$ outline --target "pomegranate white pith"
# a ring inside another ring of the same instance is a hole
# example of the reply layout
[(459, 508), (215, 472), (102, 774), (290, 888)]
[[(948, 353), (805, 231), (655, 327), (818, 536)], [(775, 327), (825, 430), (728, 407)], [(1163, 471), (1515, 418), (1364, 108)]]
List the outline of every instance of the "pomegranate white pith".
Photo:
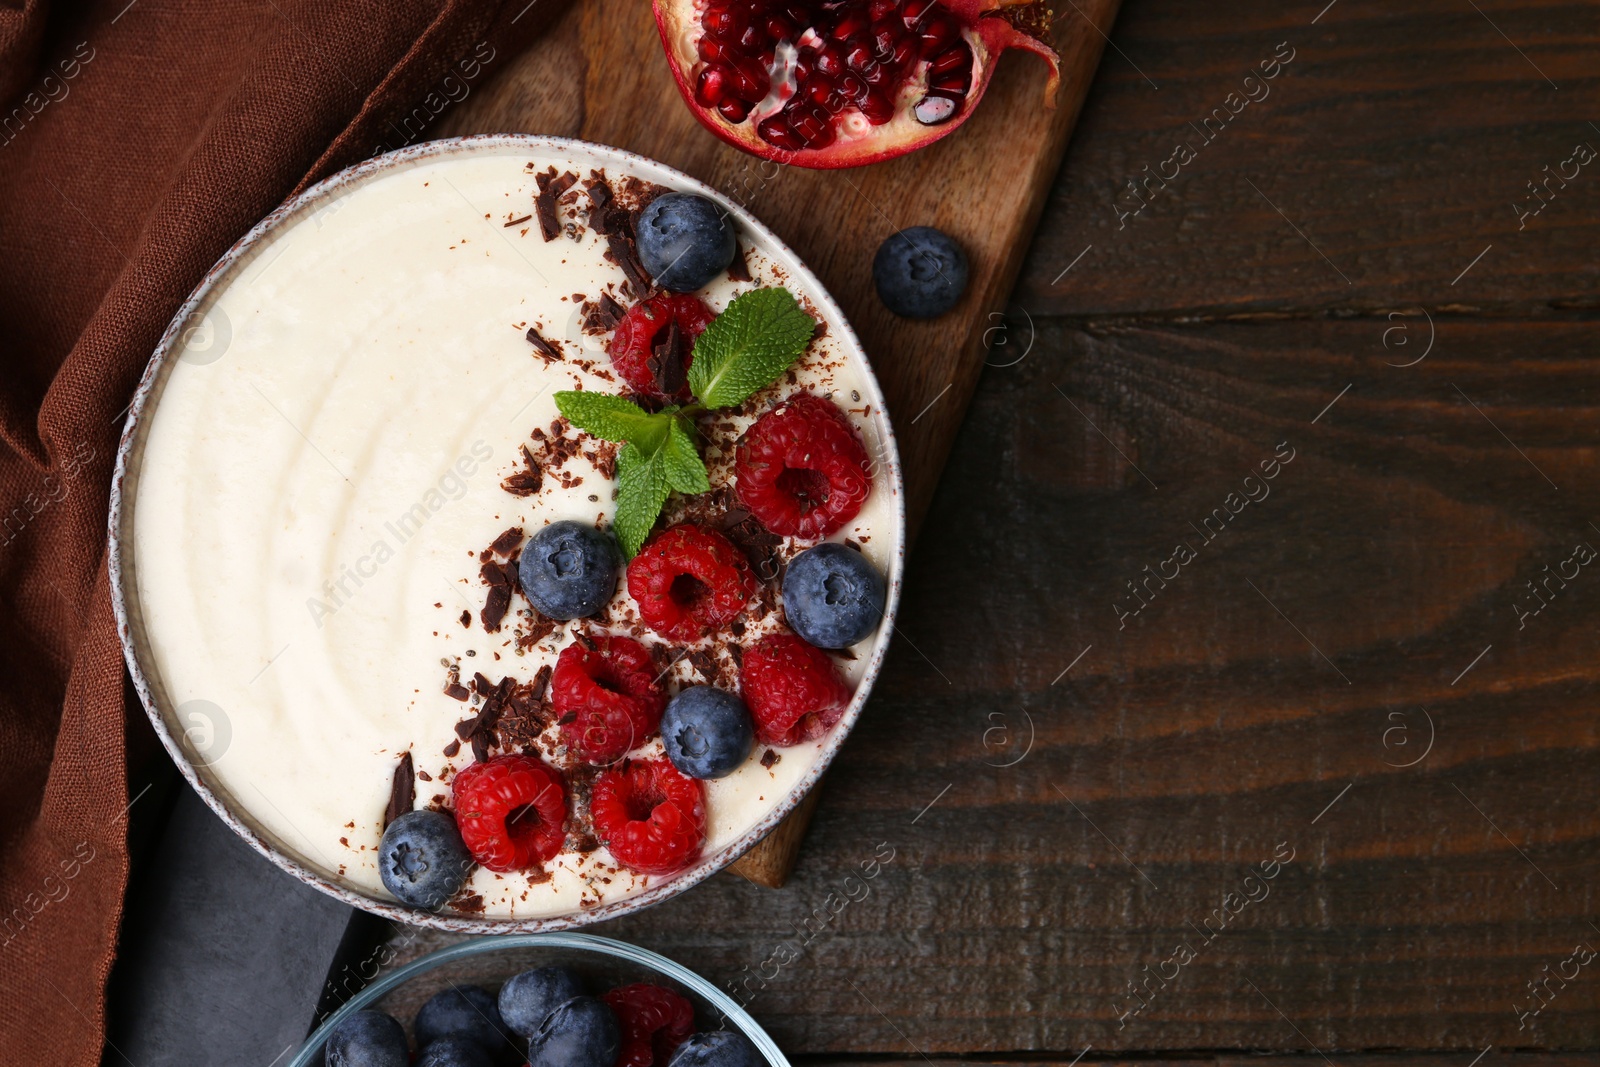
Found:
[(685, 100), (703, 124), (725, 141), (762, 157), (811, 168), (850, 167), (892, 158), (948, 135), (974, 111), (992, 75), (997, 56), (1007, 48), (1022, 48), (1044, 57), (1051, 69), (1045, 104), (1052, 106), (1058, 75), (1057, 54), (1027, 28), (1047, 26), (1049, 12), (1033, 0), (654, 0), (654, 9), (671, 68)]

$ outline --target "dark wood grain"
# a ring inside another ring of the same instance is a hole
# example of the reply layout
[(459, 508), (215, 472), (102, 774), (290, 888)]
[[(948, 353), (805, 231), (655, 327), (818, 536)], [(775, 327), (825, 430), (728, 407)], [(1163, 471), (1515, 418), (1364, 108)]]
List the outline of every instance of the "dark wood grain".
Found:
[[(1298, 308), (1441, 306), (1526, 313), (1566, 307), (1595, 308), (1593, 248), (1600, 233), (1600, 158), (1585, 167), (1521, 230), (1514, 202), (1533, 201), (1526, 183), (1544, 180), (1582, 141), (1600, 151), (1596, 47), (1600, 42), (1600, 9), (1591, 4), (1537, 0), (1427, 0), (1399, 5), (1339, 1), (1311, 24), (1328, 0), (1289, 4), (1251, 0), (1218, 9), (1182, 0), (1140, 0), (1118, 23), (1118, 52), (1110, 52), (1042, 223), (1016, 298), (1035, 315), (1240, 314)], [(1193, 130), (1282, 41), (1296, 53), (1259, 103), (1248, 104), (1207, 143)], [(1197, 155), (1164, 190), (1155, 185), (1146, 209), (1121, 222), (1117, 198), (1129, 179), (1143, 180), (1187, 138)], [(1481, 251), (1492, 248), (1459, 283), (1451, 284)], [(1093, 249), (1063, 278), (1060, 272), (1090, 244)]]
[[(516, 58), (441, 124), (440, 135), (512, 131), (566, 135), (626, 148), (670, 164), (712, 185), (755, 213), (799, 253), (840, 302), (871, 358), (894, 420), (905, 477), (908, 530), (917, 530), (983, 364), (983, 354), (1001, 314), (1100, 54), (1119, 0), (1086, 0), (1054, 26), (1053, 42), (1061, 57), (1062, 76), (1054, 111), (1041, 107), (1045, 69), (1013, 58), (1003, 63), (979, 113), (954, 136), (893, 162), (848, 171), (822, 172), (764, 163), (723, 144), (702, 128), (683, 104), (669, 74), (649, 6), (637, 0), (590, 0), (573, 6), (529, 52)], [(872, 295), (871, 254), (887, 236), (910, 225), (936, 225), (960, 240), (969, 255), (972, 283), (958, 308), (934, 322), (896, 318)], [(812, 805), (805, 805), (735, 865), (735, 870), (768, 887), (781, 887), (797, 855)]]

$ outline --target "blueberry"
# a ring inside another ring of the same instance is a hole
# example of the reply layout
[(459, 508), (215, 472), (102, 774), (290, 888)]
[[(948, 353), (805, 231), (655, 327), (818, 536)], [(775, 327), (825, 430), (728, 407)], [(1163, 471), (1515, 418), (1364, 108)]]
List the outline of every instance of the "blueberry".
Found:
[(509, 1028), (524, 1038), (531, 1038), (554, 1009), (572, 999), (583, 995), (582, 984), (572, 972), (560, 967), (541, 967), (517, 974), (503, 985), (499, 994), (498, 1005), (502, 1017)]
[(668, 1062), (668, 1067), (764, 1067), (765, 1059), (744, 1034), (732, 1029), (697, 1033), (689, 1037), (675, 1052)]
[(414, 1022), (413, 1031), (419, 1045), (427, 1046), (444, 1037), (459, 1037), (472, 1041), (487, 1051), (495, 1051), (508, 1041), (508, 1035), (494, 995), (475, 985), (459, 985), (442, 990), (423, 1004)]
[(409, 1060), (408, 1046), (402, 1025), (388, 1015), (374, 1010), (357, 1011), (339, 1023), (327, 1040), (324, 1051), (327, 1067), (407, 1067)]
[(589, 525), (570, 519), (549, 524), (532, 537), (523, 551), (519, 565), (520, 583), (525, 594), (537, 610), (547, 618), (564, 621), (593, 615), (604, 609), (615, 589), (621, 559), (613, 537)]
[(782, 584), (783, 608), (789, 627), (807, 642), (820, 648), (837, 649), (847, 648), (874, 632), (882, 618), (886, 596), (885, 580), (862, 554), (838, 543), (825, 542), (799, 554), (787, 565)]
[(620, 1028), (614, 1013), (602, 1000), (580, 995), (556, 1007), (529, 1039), (528, 1067), (613, 1067), (620, 1048)]
[(446, 813), (424, 809), (405, 813), (391, 823), (382, 836), (379, 861), (381, 878), (385, 887), (404, 904), (429, 910), (439, 908), (463, 886), (470, 871), (472, 860), (452, 817)]
[(658, 286), (674, 292), (692, 292), (705, 286), (730, 265), (737, 250), (737, 240), (732, 222), (725, 210), (704, 197), (681, 193), (668, 193), (652, 201), (640, 215), (637, 224), (637, 246), (641, 261)]
[(694, 686), (683, 690), (669, 702), (661, 718), (660, 729), (667, 756), (677, 769), (692, 778), (713, 779), (727, 776), (744, 762), (753, 747), (753, 729), (750, 715), (743, 701), (732, 693), (709, 686)]
[(968, 261), (963, 251), (953, 238), (932, 227), (912, 227), (892, 235), (880, 246), (873, 263), (873, 275), (879, 297), (892, 313), (909, 318), (935, 318), (949, 311), (961, 297), (968, 281)]
[(459, 1036), (451, 1036), (438, 1039), (424, 1047), (414, 1067), (492, 1067), (493, 1060), (487, 1051), (471, 1039)]

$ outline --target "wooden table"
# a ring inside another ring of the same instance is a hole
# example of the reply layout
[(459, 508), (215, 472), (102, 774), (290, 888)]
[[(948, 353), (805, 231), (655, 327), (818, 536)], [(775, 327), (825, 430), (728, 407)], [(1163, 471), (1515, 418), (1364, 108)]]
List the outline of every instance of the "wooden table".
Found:
[[(1571, 163), (1577, 144), (1600, 147), (1596, 57), (1600, 7), (1524, 0), (1192, 4), (1182, 0), (1127, 0), (1031, 252), (911, 561), (899, 641), (864, 717), (828, 779), (794, 879), (777, 893), (725, 875), (648, 912), (599, 928), (685, 961), (719, 982), (748, 983), (751, 1009), (792, 1055), (809, 1058), (1100, 1060), (1157, 1052), (1176, 1062), (1244, 1063), (1248, 1049), (1298, 1054), (1267, 1064), (1581, 1064), (1600, 1047), (1600, 957), (1578, 968), (1574, 946), (1600, 950), (1596, 889), (1600, 568), (1580, 561), (1600, 547), (1600, 377), (1595, 324), (1600, 162)], [(1244, 81), (1277, 54), (1275, 78)]]

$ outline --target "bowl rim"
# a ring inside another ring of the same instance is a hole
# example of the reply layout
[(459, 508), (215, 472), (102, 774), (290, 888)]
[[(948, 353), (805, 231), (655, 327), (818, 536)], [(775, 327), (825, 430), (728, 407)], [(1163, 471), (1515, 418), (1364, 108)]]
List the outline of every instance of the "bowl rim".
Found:
[(772, 1067), (790, 1067), (788, 1060), (764, 1029), (729, 995), (702, 976), (671, 959), (629, 943), (589, 934), (569, 933), (510, 934), (472, 940), (429, 953), (372, 982), (326, 1018), (307, 1037), (286, 1067), (309, 1067), (336, 1025), (415, 977), (459, 959), (522, 947), (570, 948), (636, 963), (662, 973), (707, 1000), (755, 1044)]
[[(574, 138), (503, 132), (426, 141), (374, 157), (333, 174), (285, 201), (250, 229), (215, 263), (174, 315), (148, 363), (127, 412), (112, 478), (107, 526), (109, 581), (113, 610), (129, 674), (154, 731), (190, 786), (230, 828), (261, 854), (295, 878), (355, 908), (401, 923), (469, 934), (507, 934), (567, 930), (630, 914), (684, 892), (732, 863), (770, 833), (815, 788), (853, 728), (878, 677), (891, 642), (903, 580), (906, 551), (905, 488), (897, 441), (882, 390), (863, 346), (832, 294), (789, 246), (738, 203), (708, 185), (665, 164), (627, 150)], [(878, 459), (892, 497), (894, 548), (889, 555), (886, 598), (879, 638), (850, 703), (814, 763), (779, 803), (735, 840), (683, 872), (632, 895), (588, 909), (547, 917), (494, 918), (424, 911), (379, 898), (339, 882), (265, 836), (232, 811), (204, 779), (172, 730), (139, 658), (131, 605), (137, 601), (136, 581), (129, 568), (134, 554), (131, 529), (122, 529), (137, 491), (136, 443), (140, 441), (147, 407), (153, 410), (188, 322), (241, 269), (247, 268), (254, 248), (321, 202), (381, 174), (449, 156), (504, 150), (590, 153), (637, 176), (710, 198), (730, 214), (753, 241), (784, 266), (791, 279), (798, 278), (842, 343), (860, 359), (868, 401), (878, 411), (882, 453)]]

